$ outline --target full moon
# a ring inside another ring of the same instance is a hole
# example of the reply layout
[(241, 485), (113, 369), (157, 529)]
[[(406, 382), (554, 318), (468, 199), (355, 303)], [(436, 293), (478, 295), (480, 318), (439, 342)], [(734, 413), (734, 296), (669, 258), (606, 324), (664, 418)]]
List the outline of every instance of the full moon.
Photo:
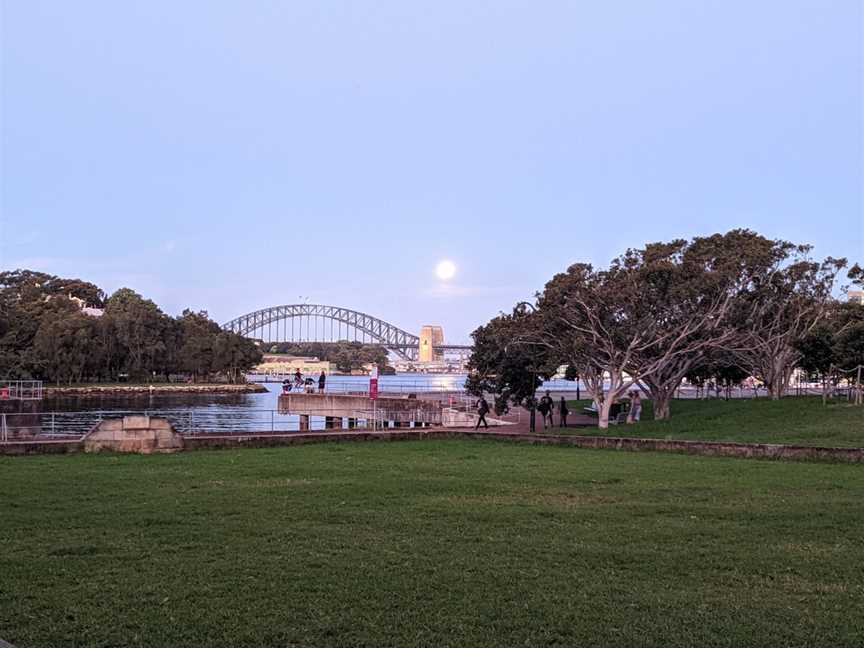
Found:
[(452, 279), (456, 272), (456, 267), (452, 261), (448, 260), (441, 260), (436, 267), (436, 275), (440, 280), (445, 281)]

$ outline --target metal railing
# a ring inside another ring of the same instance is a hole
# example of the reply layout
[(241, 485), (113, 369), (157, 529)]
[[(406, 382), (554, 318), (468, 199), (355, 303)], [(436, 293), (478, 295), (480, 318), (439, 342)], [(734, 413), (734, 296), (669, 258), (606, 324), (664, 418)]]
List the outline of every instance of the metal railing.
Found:
[(419, 409), (407, 411), (403, 410), (375, 409), (354, 410), (354, 420), (362, 421), (366, 424), (358, 427), (371, 427), (375, 429), (386, 429), (398, 427), (409, 428), (416, 427), (439, 426), (442, 422), (442, 412)]
[(45, 413), (0, 413), (0, 443), (29, 440), (75, 440), (81, 438), (101, 420), (96, 413), (82, 417), (81, 413), (55, 412)]
[[(399, 380), (387, 380), (382, 377), (379, 381), (378, 390), (380, 394), (394, 393), (399, 394), (439, 394), (460, 393), (465, 390), (461, 384), (450, 380), (443, 380), (436, 384), (434, 380)], [(327, 379), (324, 393), (354, 395), (365, 395), (369, 393), (369, 378), (359, 377), (353, 379)], [(287, 380), (292, 386), (292, 392), (302, 393), (306, 389), (302, 386), (293, 388), (294, 374), (277, 374), (263, 374), (247, 375), (248, 382), (275, 383), (281, 383)], [(318, 387), (317, 374), (303, 377), (303, 379), (312, 378), (311, 391), (318, 393)]]
[(18, 380), (14, 381), (0, 381), (0, 400), (41, 400), (43, 397), (43, 385), (42, 381), (29, 381)]
[[(214, 408), (176, 410), (102, 410), (71, 412), (0, 413), (0, 444), (25, 441), (80, 440), (97, 425), (106, 419), (120, 419), (130, 416), (149, 416), (167, 419), (178, 433), (185, 436), (244, 434), (280, 434), (306, 431), (301, 426), (301, 414), (269, 409), (244, 409), (224, 411)], [(375, 428), (395, 427), (397, 421), (400, 427), (441, 424), (441, 412), (419, 408), (391, 410), (384, 409), (352, 410), (350, 416), (345, 416), (345, 409), (332, 410), (332, 417), (324, 409), (308, 417), (308, 429), (315, 431), (326, 429), (328, 419), (337, 426), (331, 429)]]

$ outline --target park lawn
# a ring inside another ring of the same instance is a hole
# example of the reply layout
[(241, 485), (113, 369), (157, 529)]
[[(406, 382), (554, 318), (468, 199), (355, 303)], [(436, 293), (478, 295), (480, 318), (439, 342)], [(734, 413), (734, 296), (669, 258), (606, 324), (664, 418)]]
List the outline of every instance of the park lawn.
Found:
[(113, 646), (215, 647), (220, 646), (657, 646), (861, 646), (864, 625), (864, 466), (779, 462), (522, 445), (490, 441), (436, 440), (415, 442), (332, 444), (255, 450), (194, 452), (151, 456), (88, 455), (0, 458), (0, 636), (22, 648)]
[[(820, 398), (812, 397), (790, 398), (777, 401), (766, 399), (712, 399), (708, 400), (686, 399), (672, 401), (671, 418), (665, 421), (654, 421), (651, 401), (643, 400), (643, 419), (639, 424), (611, 426), (606, 430), (595, 428), (572, 428), (567, 431), (574, 434), (714, 441), (727, 441), (751, 443), (777, 443), (797, 445), (839, 447), (864, 447), (864, 407), (852, 405), (845, 401), (833, 401), (824, 407)], [(591, 401), (573, 401), (568, 404), (572, 412), (581, 412)]]

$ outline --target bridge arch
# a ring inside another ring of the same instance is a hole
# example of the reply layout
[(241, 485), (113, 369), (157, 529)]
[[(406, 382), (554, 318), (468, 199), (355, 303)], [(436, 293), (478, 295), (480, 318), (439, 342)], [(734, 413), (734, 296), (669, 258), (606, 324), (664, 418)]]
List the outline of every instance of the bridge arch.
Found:
[[(241, 316), (230, 321), (223, 325), (223, 329), (247, 336), (257, 331), (270, 333), (270, 342), (334, 342), (343, 339), (351, 339), (350, 336), (333, 338), (333, 322), (344, 325), (346, 334), (353, 330), (355, 341), (359, 332), (365, 341), (379, 344), (407, 360), (416, 360), (419, 343), (419, 337), (403, 330), (385, 321), (362, 312), (340, 307), (314, 304), (288, 304), (261, 309)], [(309, 337), (309, 332), (311, 321), (315, 320), (315, 338), (326, 338), (326, 326), (323, 327), (322, 336), (318, 335), (318, 321), (331, 322), (329, 339), (313, 339)], [(307, 325), (306, 336), (304, 339), (302, 325), (305, 317)], [(272, 339), (273, 324), (276, 325), (276, 340)], [(287, 322), (292, 322), (289, 334)], [(300, 323), (299, 327), (293, 326), (296, 321)], [(339, 333), (341, 337), (342, 329), (340, 325)]]

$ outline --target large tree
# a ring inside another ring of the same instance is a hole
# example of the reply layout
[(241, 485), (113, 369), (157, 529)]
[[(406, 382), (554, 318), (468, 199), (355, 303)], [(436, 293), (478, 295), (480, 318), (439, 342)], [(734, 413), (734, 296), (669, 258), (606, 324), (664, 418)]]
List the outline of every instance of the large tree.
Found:
[(737, 335), (732, 319), (737, 298), (759, 264), (758, 259), (742, 259), (740, 252), (745, 243), (766, 241), (747, 230), (736, 230), (723, 235), (650, 244), (640, 249), (632, 249), (613, 261), (607, 270), (597, 270), (587, 264), (576, 264), (550, 281), (538, 301), (542, 324), (540, 335), (550, 347), (556, 349), (560, 360), (575, 367), (598, 406), (600, 427), (608, 426), (608, 413), (613, 403), (633, 387), (646, 385), (654, 401), (656, 418), (667, 418), (670, 412), (669, 403), (685, 375), (707, 359), (710, 353), (731, 343)]
[(46, 334), (43, 333), (40, 343), (41, 351), (36, 351), (36, 337), (41, 328), (49, 323), (66, 319), (80, 312), (80, 305), (100, 306), (104, 295), (95, 285), (76, 279), (63, 279), (49, 274), (25, 270), (0, 272), (0, 377), (27, 379), (46, 377), (43, 372), (46, 359)]
[(152, 375), (158, 363), (157, 361), (166, 351), (164, 332), (167, 316), (151, 301), (127, 288), (122, 288), (114, 293), (107, 301), (104, 315), (107, 334), (114, 338), (121, 350), (123, 361), (119, 368), (133, 377), (141, 379)]
[(845, 378), (851, 382), (856, 383), (859, 377), (858, 368), (864, 366), (864, 305), (851, 302), (846, 303), (836, 302), (831, 305), (827, 314), (811, 331), (795, 344), (799, 355), (797, 367), (820, 380), (823, 386), (823, 402), (827, 396), (828, 386)]
[(539, 326), (539, 316), (528, 304), (520, 304), (509, 314), (501, 314), (472, 333), (474, 347), (468, 366), (470, 373), (466, 382), (466, 390), (477, 397), (487, 393), (494, 394), (494, 410), (500, 414), (505, 413), (511, 405), (533, 408), (535, 391), (542, 383), (541, 378), (547, 378), (553, 374), (558, 366), (549, 346), (543, 343), (537, 333)]
[(636, 384), (638, 378), (626, 373), (638, 352), (645, 351), (647, 340), (643, 335), (648, 331), (641, 325), (654, 326), (647, 322), (638, 322), (631, 319), (628, 305), (638, 298), (639, 289), (632, 276), (618, 266), (599, 272), (588, 264), (574, 264), (564, 273), (557, 275), (548, 283), (539, 299), (532, 340), (546, 347), (558, 362), (576, 367), (589, 393), (598, 406), (598, 426), (608, 428), (611, 405)]
[(812, 260), (809, 256), (811, 247), (776, 240), (771, 250), (771, 258), (754, 277), (738, 302), (738, 339), (736, 343), (735, 355), (740, 366), (764, 382), (772, 399), (780, 399), (784, 394), (793, 371), (802, 356), (800, 342), (814, 331), (830, 310), (835, 279), (847, 262), (843, 259), (828, 258), (823, 261)]
[(243, 374), (251, 369), (261, 362), (262, 354), (260, 350), (253, 341), (230, 331), (222, 331), (217, 338), (215, 350), (213, 369), (226, 375), (231, 383), (242, 382)]
[(33, 354), (39, 377), (58, 383), (66, 383), (81, 382), (87, 376), (97, 371), (102, 351), (95, 333), (98, 320), (82, 314), (75, 309), (66, 313), (61, 317), (44, 318), (34, 338)]
[(736, 334), (732, 321), (736, 300), (760, 266), (760, 255), (748, 256), (741, 251), (772, 245), (770, 241), (748, 230), (734, 230), (724, 234), (666, 243), (651, 243), (641, 249), (630, 250), (613, 262), (613, 269), (627, 274), (634, 289), (629, 293), (635, 298), (626, 300), (621, 306), (625, 321), (640, 323), (642, 340), (626, 369), (647, 387), (653, 401), (655, 419), (667, 419), (670, 415), (670, 402), (685, 376), (709, 361), (709, 357), (732, 343)]
[(196, 312), (186, 309), (178, 320), (180, 325), (182, 341), (179, 350), (178, 356), (179, 366), (181, 370), (192, 375), (194, 381), (199, 379), (208, 380), (212, 372), (217, 371), (216, 356), (219, 344), (219, 338), (222, 331), (218, 325), (210, 319), (206, 311)]

